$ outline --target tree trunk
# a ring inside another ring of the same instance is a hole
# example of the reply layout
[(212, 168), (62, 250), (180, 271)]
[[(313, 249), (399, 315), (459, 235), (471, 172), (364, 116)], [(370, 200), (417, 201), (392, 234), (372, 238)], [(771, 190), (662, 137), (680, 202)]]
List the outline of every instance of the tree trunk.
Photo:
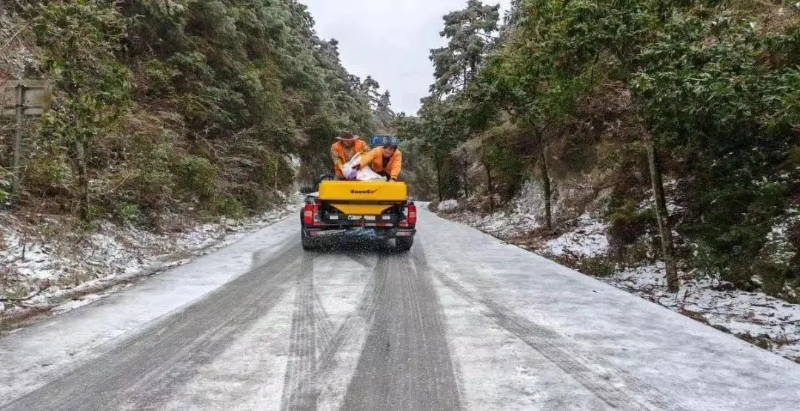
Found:
[(279, 157), (276, 157), (275, 166), (274, 185), (274, 189), (277, 191), (279, 187), (279, 175), (280, 161)]
[(654, 143), (651, 136), (647, 136), (645, 143), (647, 152), (650, 175), (656, 205), (655, 209), (661, 240), (663, 256), (666, 269), (667, 284), (670, 292), (677, 292), (679, 289), (679, 283), (677, 269), (674, 254), (674, 248), (668, 212), (666, 205), (662, 176), (658, 160)]
[(491, 165), (488, 161), (483, 163), (486, 170), (487, 176), (487, 188), (489, 199), (490, 213), (494, 213), (495, 206), (494, 201), (494, 197), (493, 183), (491, 171)]
[(78, 140), (75, 141), (77, 167), (78, 169), (79, 197), (79, 206), (81, 218), (86, 222), (89, 218), (89, 196), (88, 177), (87, 166), (84, 143)]
[(468, 163), (465, 161), (461, 161), (460, 164), (461, 171), (464, 188), (465, 198), (469, 199), (470, 195), (469, 185), (468, 178)]
[(477, 69), (477, 62), (473, 60), (473, 61), (470, 62), (470, 70), (469, 75), (470, 81), (475, 77)]
[(545, 152), (545, 148), (541, 143), (539, 148), (540, 156), (540, 160), (539, 160), (542, 177), (542, 182), (544, 191), (545, 203), (545, 212), (546, 226), (548, 230), (552, 230), (552, 226), (551, 191), (551, 185)]
[(439, 157), (438, 153), (434, 155), (434, 159), (436, 170), (437, 184), (437, 188), (438, 198), (440, 202), (443, 201), (442, 185), (441, 178), (441, 161)]

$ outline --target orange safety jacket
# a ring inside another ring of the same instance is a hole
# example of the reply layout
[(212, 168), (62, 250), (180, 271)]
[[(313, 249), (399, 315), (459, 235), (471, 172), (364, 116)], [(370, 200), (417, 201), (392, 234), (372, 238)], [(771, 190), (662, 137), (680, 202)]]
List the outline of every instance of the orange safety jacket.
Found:
[(357, 154), (369, 150), (369, 148), (365, 142), (360, 140), (356, 140), (351, 148), (346, 148), (339, 140), (331, 146), (331, 156), (334, 163), (334, 171), (337, 176), (344, 177), (342, 170), (343, 165), (352, 159)]
[(387, 159), (384, 158), (383, 153), (383, 147), (377, 147), (362, 156), (360, 164), (363, 167), (369, 165), (372, 169), (374, 171), (378, 173), (384, 172), (388, 174), (392, 179), (397, 180), (402, 167), (402, 154), (400, 150), (396, 149), (392, 156)]

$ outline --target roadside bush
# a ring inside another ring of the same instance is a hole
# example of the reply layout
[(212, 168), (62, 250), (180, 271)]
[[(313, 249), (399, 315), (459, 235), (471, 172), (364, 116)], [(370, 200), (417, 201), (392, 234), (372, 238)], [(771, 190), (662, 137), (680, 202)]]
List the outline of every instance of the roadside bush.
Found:
[[(721, 278), (745, 289), (752, 288), (751, 282), (752, 276), (755, 272), (753, 265), (767, 242), (767, 236), (777, 217), (782, 213), (786, 192), (778, 185), (766, 185), (759, 188), (752, 187), (729, 190), (708, 188), (705, 192), (696, 194), (702, 197), (705, 204), (701, 207), (695, 202), (697, 215), (702, 215), (702, 220), (687, 223), (683, 231), (697, 239), (703, 251), (701, 265), (707, 265), (706, 269), (719, 274)], [(690, 215), (690, 219), (694, 219), (696, 215)]]
[(179, 186), (187, 190), (191, 193), (199, 196), (203, 199), (207, 199), (213, 197), (217, 176), (217, 169), (208, 159), (192, 155), (189, 155), (181, 160), (177, 168), (176, 173), (180, 178), (180, 182)]
[(175, 90), (172, 84), (173, 79), (179, 75), (180, 71), (174, 68), (162, 61), (157, 59), (150, 59), (141, 64), (142, 78), (141, 83), (137, 84), (137, 90), (143, 93), (146, 100), (154, 100), (160, 96), (169, 96), (174, 94)]
[(484, 161), (486, 164), (490, 164), (495, 176), (493, 177), (494, 191), (500, 195), (501, 199), (505, 202), (510, 202), (519, 192), (528, 176), (526, 173), (528, 166), (520, 157), (516, 156), (516, 152), (512, 144), (507, 143), (503, 144), (495, 144), (491, 145), (487, 143), (485, 148)]
[(787, 169), (795, 169), (800, 168), (800, 146), (795, 146), (788, 150), (787, 159), (786, 161)]
[(652, 228), (655, 222), (654, 210), (650, 209), (639, 211), (626, 207), (615, 212), (609, 216), (609, 237), (616, 243), (622, 246), (628, 245), (633, 243), (643, 235), (647, 233), (648, 229)]
[(136, 225), (139, 225), (144, 223), (146, 219), (144, 214), (138, 204), (131, 202), (124, 202), (116, 204), (114, 212), (115, 217), (122, 223), (128, 223)]
[(790, 300), (792, 296), (798, 294), (800, 284), (798, 276), (800, 257), (800, 219), (784, 226), (785, 230), (772, 231), (768, 237), (768, 242), (762, 250), (758, 260), (752, 266), (753, 275), (759, 277), (764, 292), (769, 295)]
[(152, 210), (160, 210), (165, 207), (172, 191), (174, 184), (174, 176), (168, 169), (157, 167), (149, 167), (141, 171), (137, 180), (137, 188), (139, 196), (139, 202), (144, 208)]
[(5, 203), (9, 198), (12, 187), (12, 173), (0, 167), (0, 204)]
[(248, 187), (243, 193), (241, 203), (246, 210), (257, 213), (269, 207), (273, 202), (272, 195), (271, 197), (272, 190), (268, 190), (258, 187)]
[(73, 175), (69, 160), (65, 154), (51, 153), (40, 153), (43, 154), (29, 159), (23, 172), (23, 177), (26, 189), (36, 191), (45, 195), (51, 195), (64, 188), (70, 184), (73, 180)]
[(653, 209), (638, 210), (632, 205), (628, 204), (611, 211), (607, 218), (609, 222), (608, 237), (612, 252), (617, 261), (623, 262), (628, 257), (632, 257), (630, 251), (630, 247), (638, 242), (641, 238), (649, 233), (655, 232), (656, 226), (656, 222)]
[(236, 198), (230, 195), (216, 198), (211, 204), (212, 210), (215, 214), (235, 219), (243, 217), (245, 213), (244, 205)]
[(776, 297), (780, 297), (784, 293), (789, 273), (789, 269), (786, 265), (763, 261), (758, 261), (753, 266), (753, 270), (754, 274), (760, 277), (762, 285), (762, 290), (768, 295)]
[(712, 250), (704, 244), (701, 243), (696, 245), (691, 262), (691, 266), (697, 268), (699, 273), (703, 276), (716, 279), (720, 279), (732, 283), (736, 288), (747, 291), (753, 291), (757, 289), (759, 285), (752, 281), (753, 272), (751, 268), (754, 260), (748, 260), (740, 256), (734, 257), (727, 255), (720, 255)]
[(603, 256), (599, 256), (597, 257), (590, 257), (582, 258), (579, 263), (580, 271), (586, 274), (598, 277), (604, 278), (612, 276), (616, 270), (616, 264), (610, 258)]
[(800, 288), (800, 219), (790, 226), (787, 235), (789, 243), (794, 250), (794, 254), (789, 261), (789, 271), (788, 275), (794, 286)]
[(276, 156), (269, 156), (263, 160), (262, 170), (262, 177), (263, 185), (270, 188), (279, 189), (283, 189), (288, 187), (294, 182), (294, 172), (283, 156), (278, 155)]

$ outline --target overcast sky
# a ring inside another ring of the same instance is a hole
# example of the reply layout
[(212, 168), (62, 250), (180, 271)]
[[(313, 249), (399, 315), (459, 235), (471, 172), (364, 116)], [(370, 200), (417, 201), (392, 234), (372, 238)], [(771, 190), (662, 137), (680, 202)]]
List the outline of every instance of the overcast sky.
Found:
[[(451, 11), (464, 8), (468, 0), (300, 0), (307, 4), (315, 21), (318, 35), (325, 39), (336, 38), (339, 42), (339, 49), (344, 66), (352, 73), (362, 78), (371, 75), (379, 82), (382, 88), (390, 90), (394, 111), (414, 114), (420, 106), (419, 100), (428, 94), (428, 89), (433, 80), (433, 67), (428, 58), (430, 49), (439, 47), (444, 43), (439, 34), (443, 27), (442, 16)], [(484, 0), (485, 4), (500, 4), (503, 11), (507, 9), (510, 0)]]

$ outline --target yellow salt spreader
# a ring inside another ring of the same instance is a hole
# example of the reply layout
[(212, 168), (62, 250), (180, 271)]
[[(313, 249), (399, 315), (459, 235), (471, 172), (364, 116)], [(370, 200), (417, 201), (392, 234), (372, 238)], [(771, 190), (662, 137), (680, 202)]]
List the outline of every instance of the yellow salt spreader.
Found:
[(417, 219), (417, 210), (414, 202), (408, 199), (408, 189), (406, 184), (401, 182), (349, 181), (335, 180), (324, 180), (319, 183), (318, 192), (307, 194), (301, 216), (301, 239), (303, 248), (307, 250), (314, 249), (324, 244), (339, 241), (348, 238), (382, 241), (393, 241), (396, 248), (401, 251), (407, 251), (412, 247)]

